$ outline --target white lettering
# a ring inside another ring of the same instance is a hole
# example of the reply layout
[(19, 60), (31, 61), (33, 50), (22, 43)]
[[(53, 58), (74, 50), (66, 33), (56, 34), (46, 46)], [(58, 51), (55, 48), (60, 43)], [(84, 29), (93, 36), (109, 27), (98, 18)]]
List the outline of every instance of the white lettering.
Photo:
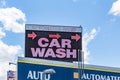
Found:
[(81, 80), (120, 80), (120, 76), (115, 76), (105, 75), (93, 74), (84, 73), (81, 78), (83, 79)]
[(30, 70), (28, 73), (27, 79), (33, 79), (32, 71)]
[(50, 80), (50, 74), (44, 74), (43, 72), (39, 71), (33, 71), (29, 70), (27, 77), (27, 79), (38, 80), (44, 80), (42, 79), (46, 80)]

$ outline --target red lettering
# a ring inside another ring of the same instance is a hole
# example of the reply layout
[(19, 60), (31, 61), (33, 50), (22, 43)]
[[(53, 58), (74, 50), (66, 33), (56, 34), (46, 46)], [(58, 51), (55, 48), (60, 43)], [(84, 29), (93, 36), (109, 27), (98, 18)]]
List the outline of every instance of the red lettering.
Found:
[(56, 52), (56, 54), (57, 52), (56, 57), (61, 58), (65, 58), (66, 57), (65, 50), (66, 49), (59, 48), (61, 49), (57, 49)]
[(41, 48), (41, 51), (40, 48), (36, 48), (36, 51), (35, 48), (31, 48), (31, 50), (33, 57), (38, 57), (36, 56), (43, 57), (45, 52), (45, 48)]
[(54, 52), (52, 48), (48, 48), (48, 50), (46, 52), (45, 57), (54, 57), (52, 58), (56, 57)]
[(67, 39), (62, 39), (62, 43), (60, 44), (62, 44), (62, 48), (65, 48), (67, 45), (67, 48), (71, 48), (71, 40)]
[(60, 47), (60, 45), (57, 39), (52, 39), (51, 43), (50, 43), (49, 47), (55, 47), (53, 46), (57, 47)]
[(50, 41), (46, 38), (40, 38), (38, 41), (38, 45), (41, 47), (47, 47), (48, 45), (47, 41), (48, 42)]

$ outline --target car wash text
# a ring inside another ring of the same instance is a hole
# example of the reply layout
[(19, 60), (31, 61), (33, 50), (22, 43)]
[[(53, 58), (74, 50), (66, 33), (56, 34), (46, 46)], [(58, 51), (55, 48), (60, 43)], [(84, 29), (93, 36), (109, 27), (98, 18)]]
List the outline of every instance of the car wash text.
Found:
[(26, 52), (24, 53), (26, 53), (26, 57), (39, 58), (44, 59), (55, 60), (70, 61), (74, 60), (77, 61), (78, 56), (78, 52), (81, 48), (81, 35), (78, 33), (69, 33), (65, 32), (67, 33), (63, 32), (65, 33), (57, 32), (49, 32), (51, 31), (47, 32), (32, 31), (28, 31), (26, 36), (27, 36)]

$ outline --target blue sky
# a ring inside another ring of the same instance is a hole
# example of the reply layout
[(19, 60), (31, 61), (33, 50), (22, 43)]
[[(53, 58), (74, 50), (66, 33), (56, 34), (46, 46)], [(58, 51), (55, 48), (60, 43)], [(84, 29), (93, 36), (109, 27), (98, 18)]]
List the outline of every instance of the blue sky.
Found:
[[(120, 57), (119, 59), (120, 53), (120, 36), (119, 38), (120, 30), (120, 4), (120, 0), (69, 0), (20, 0), (0, 0), (0, 46), (1, 44), (0, 50), (0, 54), (1, 54), (0, 58), (0, 62), (2, 65), (4, 61), (4, 65), (2, 67), (1, 65), (0, 69), (3, 73), (6, 69), (10, 69), (7, 65), (9, 61), (11, 61), (17, 63), (15, 61), (18, 55), (19, 56), (24, 55), (25, 34), (24, 31), (25, 31), (24, 26), (26, 24), (35, 24), (56, 25), (77, 26), (82, 26), (83, 28), (83, 49), (85, 56), (85, 62), (90, 64), (108, 66), (116, 67), (120, 67), (119, 60), (120, 62)], [(5, 78), (5, 74), (3, 74), (2, 77), (0, 76), (1, 79)], [(8, 67), (3, 67), (5, 66), (7, 66)]]

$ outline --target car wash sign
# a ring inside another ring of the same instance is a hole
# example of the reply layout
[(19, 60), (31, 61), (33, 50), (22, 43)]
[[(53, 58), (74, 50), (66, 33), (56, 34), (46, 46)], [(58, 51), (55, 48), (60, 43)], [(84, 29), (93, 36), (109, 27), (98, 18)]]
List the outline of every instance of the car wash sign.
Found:
[[(27, 24), (26, 27), (25, 45), (25, 57), (37, 58), (44, 59), (52, 60), (65, 61), (71, 62), (76, 61), (77, 61), (79, 60), (77, 59), (82, 57), (79, 55), (81, 50), (82, 50), (82, 29), (81, 27), (67, 26), (60, 26), (44, 25), (35, 25)], [(78, 59), (80, 60), (82, 60), (82, 59)]]

